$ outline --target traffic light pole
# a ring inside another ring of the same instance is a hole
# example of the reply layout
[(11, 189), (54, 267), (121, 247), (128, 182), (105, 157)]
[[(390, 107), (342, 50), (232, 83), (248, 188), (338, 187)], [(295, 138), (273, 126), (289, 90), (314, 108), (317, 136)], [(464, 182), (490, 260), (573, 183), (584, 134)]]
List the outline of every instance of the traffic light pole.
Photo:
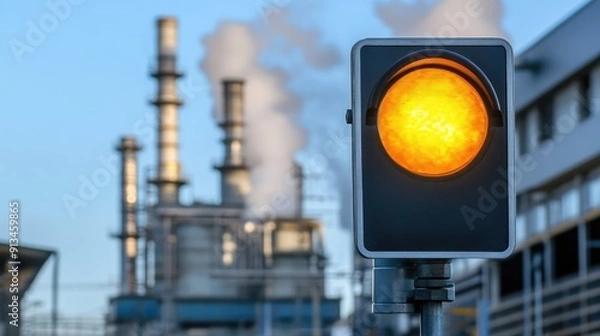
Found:
[(443, 332), (443, 311), (442, 302), (453, 302), (455, 295), (454, 283), (450, 280), (451, 274), (450, 260), (428, 259), (421, 260), (399, 259), (375, 259), (373, 270), (373, 314), (421, 313), (421, 336), (441, 336)]
[(416, 262), (416, 276), (414, 282), (415, 291), (414, 294), (414, 301), (420, 304), (421, 322), (421, 327), (422, 335), (441, 336), (443, 328), (443, 314), (442, 303), (454, 301), (455, 293), (454, 283), (450, 280), (451, 274), (451, 267), (450, 260), (421, 260)]
[(443, 315), (442, 302), (429, 301), (431, 302), (425, 302), (421, 304), (421, 334), (424, 335), (440, 336), (443, 335)]

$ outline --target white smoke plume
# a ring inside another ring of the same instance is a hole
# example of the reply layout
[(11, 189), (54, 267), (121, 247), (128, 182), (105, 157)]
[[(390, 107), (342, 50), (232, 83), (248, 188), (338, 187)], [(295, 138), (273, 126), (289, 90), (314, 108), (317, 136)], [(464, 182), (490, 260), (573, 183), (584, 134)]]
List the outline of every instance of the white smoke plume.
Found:
[(390, 28), (395, 36), (424, 36), (447, 37), (474, 36), (491, 36), (508, 37), (502, 26), (503, 6), (500, 0), (441, 0), (437, 1), (425, 0), (410, 1), (400, 0), (393, 0), (376, 4), (376, 15)]
[[(336, 49), (322, 44), (319, 31), (303, 29), (293, 23), (289, 16), (294, 7), (290, 6), (282, 9), (273, 15), (269, 15), (269, 22), (225, 22), (220, 24), (214, 33), (203, 40), (206, 53), (201, 65), (202, 70), (210, 81), (214, 103), (214, 114), (217, 121), (222, 119), (222, 103), (221, 80), (228, 78), (240, 78), (245, 80), (245, 114), (244, 155), (251, 169), (251, 191), (247, 199), (248, 216), (266, 217), (271, 216), (287, 217), (295, 214), (295, 192), (291, 173), (296, 153), (306, 144), (306, 133), (299, 121), (299, 114), (302, 109), (302, 100), (290, 89), (290, 80), (307, 68), (318, 69), (330, 67), (338, 63), (340, 58)], [(292, 60), (297, 52), (303, 56), (291, 66), (283, 67), (267, 66), (263, 60), (269, 56)]]

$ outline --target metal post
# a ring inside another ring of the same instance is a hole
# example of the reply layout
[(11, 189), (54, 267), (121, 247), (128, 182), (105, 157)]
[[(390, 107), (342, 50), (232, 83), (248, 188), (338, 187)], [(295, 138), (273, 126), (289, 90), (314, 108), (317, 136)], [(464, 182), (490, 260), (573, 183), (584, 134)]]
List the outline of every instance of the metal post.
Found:
[(416, 271), (416, 277), (414, 283), (415, 290), (414, 295), (414, 301), (420, 302), (421, 314), (421, 334), (424, 336), (441, 336), (443, 333), (443, 317), (442, 302), (449, 302), (454, 300), (455, 292), (454, 283), (450, 280), (451, 274), (450, 260), (425, 260), (417, 262)]
[(415, 307), (413, 301), (415, 269), (415, 262), (410, 260), (396, 259), (374, 259), (373, 264), (372, 279), (373, 283), (372, 290), (372, 312), (376, 314), (409, 313), (415, 312)]
[[(150, 272), (149, 259), (149, 244), (153, 241), (151, 229), (151, 206), (152, 208), (151, 199), (151, 192), (150, 183), (145, 184), (144, 226), (144, 293), (145, 295), (149, 295), (150, 293), (149, 270)], [(149, 181), (151, 174), (151, 167), (146, 165), (145, 172), (144, 181)]]
[(531, 270), (532, 270), (530, 249), (526, 247), (523, 251), (523, 279), (524, 287), (522, 299), (524, 308), (523, 309), (523, 335), (532, 335), (532, 318), (531, 320), (532, 312), (531, 302), (532, 284), (532, 277)]
[(320, 291), (318, 286), (313, 286), (311, 290), (312, 292), (312, 330), (312, 336), (321, 336), (321, 327), (320, 304)]
[(166, 334), (171, 334), (174, 330), (175, 320), (173, 296), (173, 267), (172, 263), (173, 259), (173, 241), (174, 237), (172, 234), (172, 218), (168, 217), (164, 217), (163, 222), (164, 226), (163, 239), (163, 243), (165, 247), (164, 268), (164, 281), (162, 297), (163, 297), (163, 327)]
[(270, 301), (269, 301), (265, 299), (263, 304), (264, 306), (263, 325), (264, 323), (263, 336), (272, 336), (272, 327), (273, 321), (271, 307)]
[(421, 314), (421, 336), (441, 336), (443, 328), (443, 314), (442, 303), (454, 301), (455, 289), (454, 283), (450, 280), (451, 276), (450, 260), (441, 260), (375, 259), (373, 269), (373, 300), (372, 311), (376, 314), (412, 313), (417, 312)]
[(543, 330), (543, 322), (542, 299), (542, 275), (541, 270), (542, 260), (542, 256), (539, 252), (533, 255), (532, 265), (534, 270), (534, 317), (535, 321), (534, 326), (534, 336), (542, 336)]
[(52, 284), (52, 310), (51, 314), (52, 336), (57, 336), (58, 320), (58, 287), (59, 265), (59, 259), (58, 252), (54, 250), (53, 254), (54, 258), (54, 264)]
[(442, 334), (443, 319), (442, 302), (440, 301), (428, 301), (421, 304), (421, 334), (424, 336), (441, 336)]

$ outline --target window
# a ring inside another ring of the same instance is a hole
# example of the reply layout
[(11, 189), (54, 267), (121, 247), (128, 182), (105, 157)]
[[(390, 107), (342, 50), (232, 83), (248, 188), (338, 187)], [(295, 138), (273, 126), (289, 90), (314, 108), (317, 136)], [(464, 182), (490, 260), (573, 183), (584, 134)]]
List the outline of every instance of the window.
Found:
[(516, 243), (518, 244), (526, 239), (526, 214), (518, 214), (516, 218)]
[(559, 199), (555, 198), (550, 200), (549, 200), (548, 204), (549, 214), (549, 224), (552, 225), (556, 225), (561, 223), (561, 204)]
[(579, 79), (578, 92), (578, 97), (577, 95), (579, 110), (579, 117), (581, 121), (587, 118), (591, 115), (591, 84), (590, 74), (586, 73)]
[[(531, 259), (530, 278), (531, 282), (531, 286), (534, 290), (538, 285), (542, 285), (548, 281), (545, 278), (545, 259), (544, 246), (542, 242), (531, 247), (530, 251)], [(539, 275), (539, 279), (535, 278)]]
[(527, 152), (537, 147), (540, 139), (539, 132), (540, 126), (540, 120), (539, 111), (537, 107), (525, 111), (523, 116), (525, 123), (524, 127), (525, 129), (522, 135), (524, 136), (523, 142), (524, 152)]
[(274, 253), (287, 253), (310, 252), (312, 241), (311, 243), (310, 231), (301, 230), (285, 229), (282, 229), (275, 231), (275, 236)]
[(527, 224), (529, 224), (529, 234), (532, 235), (543, 232), (546, 228), (547, 222), (547, 217), (546, 204), (542, 203), (533, 207), (530, 211), (530, 216), (531, 222)]
[(554, 225), (561, 224), (568, 220), (575, 218), (580, 214), (580, 197), (578, 188), (567, 185), (561, 187), (556, 191), (554, 193), (554, 197), (548, 202), (549, 206), (549, 219), (550, 225)]
[(596, 208), (600, 208), (600, 170), (596, 173), (592, 173), (590, 179), (586, 183), (586, 190), (588, 201), (588, 210)]
[(554, 125), (553, 110), (553, 101), (551, 97), (546, 97), (541, 100), (538, 106), (540, 120), (539, 125), (539, 143), (552, 138), (553, 134)]
[(561, 197), (561, 220), (567, 220), (575, 218), (579, 215), (580, 211), (580, 198), (579, 189), (575, 188), (571, 188), (563, 193)]
[(553, 238), (553, 247), (554, 277), (557, 279), (565, 276), (577, 274), (579, 269), (578, 256), (578, 238), (577, 227), (572, 229)]
[(588, 265), (592, 267), (596, 267), (600, 265), (600, 247), (597, 242), (600, 242), (600, 217), (587, 223), (588, 249)]
[(522, 292), (523, 288), (523, 259), (522, 252), (519, 252), (508, 258), (499, 262), (500, 278), (500, 296), (505, 297), (512, 294)]

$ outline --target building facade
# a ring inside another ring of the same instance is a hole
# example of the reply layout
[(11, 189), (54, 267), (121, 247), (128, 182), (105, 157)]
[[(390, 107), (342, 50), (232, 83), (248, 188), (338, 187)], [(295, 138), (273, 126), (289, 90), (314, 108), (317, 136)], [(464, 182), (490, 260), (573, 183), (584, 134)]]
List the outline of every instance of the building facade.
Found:
[(592, 1), (516, 57), (515, 95), (517, 164), (515, 170), (515, 183), (517, 192), (516, 249), (509, 259), (496, 261), (457, 260), (452, 263), (456, 282), (456, 301), (447, 308), (447, 327), (454, 335), (471, 335), (478, 331), (480, 335), (570, 335), (600, 332), (600, 46), (595, 35), (600, 29), (600, 2)]

